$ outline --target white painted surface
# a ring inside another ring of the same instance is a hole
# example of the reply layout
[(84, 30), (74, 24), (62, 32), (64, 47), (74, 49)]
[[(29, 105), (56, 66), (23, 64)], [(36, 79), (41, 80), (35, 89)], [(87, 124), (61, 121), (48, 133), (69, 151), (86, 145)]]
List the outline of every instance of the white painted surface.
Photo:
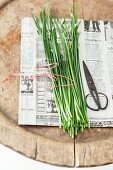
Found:
[(0, 145), (0, 170), (113, 170), (113, 163), (112, 165), (108, 165), (100, 167), (88, 168), (71, 168), (61, 167), (53, 166), (39, 162), (32, 160), (21, 155), (15, 152), (10, 149), (5, 147), (2, 145)]

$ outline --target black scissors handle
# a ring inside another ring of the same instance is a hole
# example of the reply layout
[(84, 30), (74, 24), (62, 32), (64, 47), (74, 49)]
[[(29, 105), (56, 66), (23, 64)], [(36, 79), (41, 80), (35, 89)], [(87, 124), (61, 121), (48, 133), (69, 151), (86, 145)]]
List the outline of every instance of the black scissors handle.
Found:
[[(104, 93), (100, 93), (99, 91), (98, 95), (100, 94), (106, 98), (106, 103), (104, 107), (102, 107), (100, 103), (100, 99), (93, 100), (95, 101), (95, 103), (97, 106), (97, 108), (93, 108), (89, 106), (87, 102), (87, 98), (90, 97), (88, 96), (92, 94), (90, 94), (86, 95), (86, 105), (89, 109), (94, 111), (105, 110), (107, 108), (108, 104), (108, 98)], [(94, 97), (92, 98), (94, 99)], [(99, 98), (100, 97), (98, 97), (98, 98)]]

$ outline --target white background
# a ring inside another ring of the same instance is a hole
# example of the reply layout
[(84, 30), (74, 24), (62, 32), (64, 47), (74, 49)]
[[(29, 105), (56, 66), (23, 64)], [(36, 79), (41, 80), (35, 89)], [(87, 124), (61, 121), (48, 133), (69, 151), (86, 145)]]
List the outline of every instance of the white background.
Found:
[(21, 155), (15, 152), (10, 149), (5, 147), (2, 145), (0, 145), (0, 170), (113, 170), (113, 165), (109, 165), (98, 167), (90, 168), (92, 167), (88, 168), (71, 168), (52, 166), (48, 164), (46, 164), (32, 160)]

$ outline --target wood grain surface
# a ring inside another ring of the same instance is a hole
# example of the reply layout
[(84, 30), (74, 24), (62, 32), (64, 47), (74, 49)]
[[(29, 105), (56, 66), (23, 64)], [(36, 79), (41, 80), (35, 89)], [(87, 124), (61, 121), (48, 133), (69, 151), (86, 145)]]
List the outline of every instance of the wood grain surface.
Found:
[(0, 142), (6, 146), (11, 148), (16, 151), (29, 157), (36, 160), (60, 166), (84, 166), (94, 166), (106, 164), (113, 162), (113, 128), (92, 128), (89, 130), (85, 130), (84, 133), (80, 133), (76, 139), (72, 139), (65, 133), (60, 129), (56, 127), (27, 126), (18, 126), (18, 117), (19, 81), (19, 77), (10, 77), (10, 80), (8, 77), (12, 74), (19, 71), (20, 57), (20, 29), (21, 19), (24, 17), (29, 17), (33, 15), (31, 14), (38, 16), (41, 9), (47, 3), (55, 16), (62, 17), (69, 17), (69, 10), (71, 5), (75, 8), (75, 3), (77, 2), (79, 6), (79, 17), (81, 18), (90, 19), (113, 20), (113, 0), (99, 0), (101, 1), (93, 0), (80, 0), (76, 1), (64, 0), (34, 0), (0, 0), (0, 111)]

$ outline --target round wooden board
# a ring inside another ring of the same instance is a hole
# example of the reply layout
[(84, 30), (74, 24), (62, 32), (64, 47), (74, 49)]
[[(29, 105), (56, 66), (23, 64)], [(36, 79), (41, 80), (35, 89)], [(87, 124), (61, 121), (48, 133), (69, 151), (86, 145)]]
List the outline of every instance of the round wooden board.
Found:
[[(9, 0), (1, 0), (0, 3), (0, 111), (0, 143), (1, 143), (24, 155), (36, 160), (44, 162), (61, 166), (94, 166), (106, 164), (113, 162), (113, 128), (93, 128), (89, 130), (85, 130), (84, 133), (80, 133), (76, 139), (71, 139), (67, 133), (62, 132), (62, 129), (54, 127), (25, 126), (18, 126), (18, 117), (19, 81), (19, 77), (14, 77), (7, 79), (8, 76), (19, 70), (20, 58), (20, 26), (22, 18), (32, 16), (32, 14), (38, 16), (40, 11), (43, 6), (47, 3), (55, 15), (61, 17), (69, 17), (69, 12), (70, 0), (58, 0), (60, 1), (50, 0), (47, 2), (47, 0)], [(78, 2), (79, 8), (79, 14), (80, 18), (92, 19), (96, 19), (113, 20), (113, 0), (99, 0), (101, 1), (93, 0), (80, 0), (71, 2), (74, 8), (76, 2)]]

